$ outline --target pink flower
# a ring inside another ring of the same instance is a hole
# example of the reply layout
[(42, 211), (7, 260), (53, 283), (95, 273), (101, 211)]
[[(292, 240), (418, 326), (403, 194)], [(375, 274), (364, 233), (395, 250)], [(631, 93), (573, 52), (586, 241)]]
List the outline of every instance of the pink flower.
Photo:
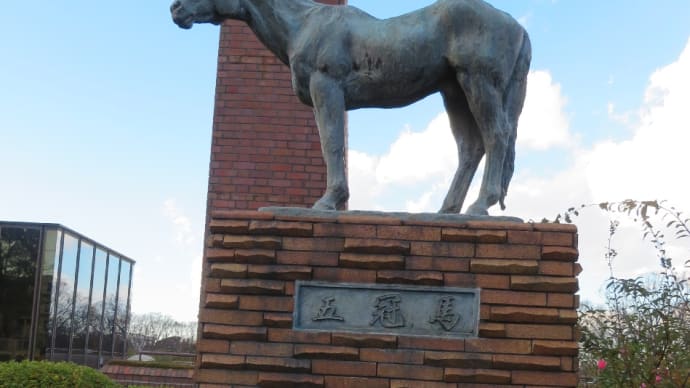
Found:
[(597, 368), (600, 370), (602, 370), (606, 368), (607, 364), (606, 360), (602, 359), (599, 359), (597, 363)]
[(647, 387), (646, 383), (642, 383), (640, 386), (640, 388), (646, 388)]
[(660, 383), (662, 381), (662, 377), (660, 375), (656, 375), (655, 381), (656, 383)]

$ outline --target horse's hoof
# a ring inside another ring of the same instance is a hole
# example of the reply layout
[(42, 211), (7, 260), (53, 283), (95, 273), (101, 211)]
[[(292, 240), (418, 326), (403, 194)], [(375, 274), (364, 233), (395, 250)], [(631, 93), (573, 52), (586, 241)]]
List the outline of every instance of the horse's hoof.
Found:
[(320, 199), (313, 205), (312, 209), (317, 210), (332, 211), (337, 210), (335, 206), (322, 199)]
[(346, 189), (337, 189), (333, 190), (329, 190), (314, 204), (312, 208), (316, 210), (328, 210), (332, 211), (337, 210), (345, 206), (349, 197), (349, 191)]
[(470, 206), (466, 213), (467, 215), (476, 216), (489, 216), (488, 209), (477, 205), (473, 205), (471, 206)]
[(441, 208), (438, 212), (438, 214), (458, 214), (461, 213), (457, 210), (453, 208)]

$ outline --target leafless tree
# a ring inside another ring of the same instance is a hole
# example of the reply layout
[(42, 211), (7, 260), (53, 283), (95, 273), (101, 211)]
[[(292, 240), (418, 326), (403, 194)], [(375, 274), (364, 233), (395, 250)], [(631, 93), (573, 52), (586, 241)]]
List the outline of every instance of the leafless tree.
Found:
[[(192, 351), (196, 340), (196, 322), (178, 322), (169, 316), (158, 313), (147, 313), (145, 314), (133, 314), (130, 322), (128, 338), (131, 345), (139, 351), (146, 350), (164, 350), (182, 352)], [(158, 349), (163, 346), (165, 349)]]

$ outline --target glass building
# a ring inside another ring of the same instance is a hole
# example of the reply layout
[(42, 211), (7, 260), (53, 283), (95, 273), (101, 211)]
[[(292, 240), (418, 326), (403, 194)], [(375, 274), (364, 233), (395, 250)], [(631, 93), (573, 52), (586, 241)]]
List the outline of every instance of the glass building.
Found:
[(40, 360), (70, 361), (98, 368), (110, 358), (121, 358), (126, 356), (127, 330), (129, 319), (131, 290), (134, 261), (65, 227), (55, 224), (21, 223), (0, 221), (0, 361), (29, 359)]

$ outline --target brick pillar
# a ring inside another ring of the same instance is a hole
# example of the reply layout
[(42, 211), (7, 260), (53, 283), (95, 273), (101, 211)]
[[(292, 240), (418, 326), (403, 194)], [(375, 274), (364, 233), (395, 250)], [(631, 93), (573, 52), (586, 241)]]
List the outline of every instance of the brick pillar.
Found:
[[(301, 103), (293, 93), (289, 69), (261, 44), (250, 29), (243, 22), (229, 21), (222, 26), (220, 39), (208, 197), (208, 213), (219, 210), (252, 210), (265, 206), (299, 206), (310, 207), (323, 194), (326, 184), (326, 172), (320, 146), (318, 132), (311, 109)], [(345, 4), (347, 0), (320, 0), (323, 4)]]

